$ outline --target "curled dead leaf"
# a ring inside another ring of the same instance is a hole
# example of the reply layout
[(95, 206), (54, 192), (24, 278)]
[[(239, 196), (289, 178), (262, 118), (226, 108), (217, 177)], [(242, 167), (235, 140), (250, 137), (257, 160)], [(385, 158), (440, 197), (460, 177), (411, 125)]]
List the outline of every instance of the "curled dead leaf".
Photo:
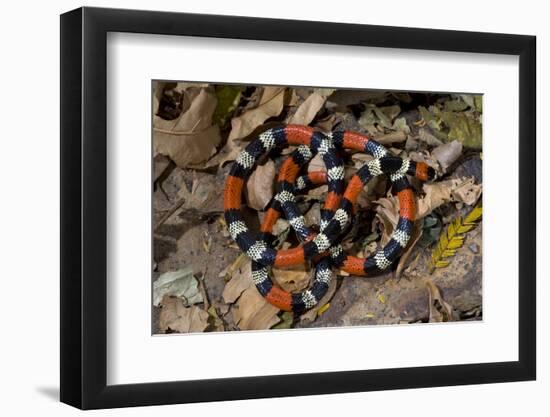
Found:
[(225, 303), (234, 303), (239, 298), (243, 291), (253, 285), (251, 267), (251, 261), (247, 259), (236, 268), (228, 272), (232, 273), (231, 278), (225, 287), (222, 296)]
[(315, 89), (313, 93), (307, 97), (305, 101), (299, 106), (296, 112), (292, 117), (289, 122), (289, 123), (293, 124), (308, 125), (312, 122), (316, 115), (326, 102), (327, 97), (336, 90), (330, 89)]
[(397, 131), (382, 135), (375, 135), (375, 140), (381, 144), (386, 145), (403, 142), (407, 140), (407, 134), (403, 131)]
[(385, 245), (391, 238), (393, 231), (397, 225), (399, 218), (399, 200), (394, 196), (383, 198), (375, 201), (376, 207), (376, 218), (381, 226), (382, 237), (380, 244)]
[(264, 330), (269, 329), (281, 321), (278, 315), (280, 309), (268, 303), (261, 295), (253, 285), (243, 292), (233, 310), (234, 321), (241, 330)]
[(440, 146), (443, 142), (436, 137), (432, 134), (425, 128), (421, 128), (419, 131), (418, 136), (420, 140), (424, 142), (430, 146)]
[(312, 269), (306, 268), (305, 264), (298, 265), (287, 268), (272, 268), (272, 272), (273, 280), (284, 290), (290, 292), (301, 291), (308, 287), (312, 276)]
[(320, 154), (316, 154), (311, 160), (308, 165), (308, 169), (307, 167), (308, 172), (310, 172), (321, 171), (326, 172), (326, 167), (322, 157)]
[(443, 298), (439, 289), (431, 280), (427, 280), (426, 285), (428, 289), (429, 295), (429, 322), (443, 322), (454, 321), (456, 317), (453, 307), (447, 302)]
[(245, 137), (251, 133), (256, 128), (264, 123), (270, 117), (278, 116), (282, 110), (284, 102), (284, 94), (285, 88), (281, 87), (264, 87), (260, 101), (257, 107), (246, 111), (240, 116), (231, 120), (232, 129), (228, 138), (228, 143), (232, 142), (236, 139), (240, 139)]
[(437, 161), (441, 167), (442, 172), (446, 173), (451, 165), (460, 157), (462, 153), (463, 147), (461, 143), (455, 140), (451, 142), (441, 145), (435, 148), (431, 153), (431, 154)]
[(166, 332), (172, 331), (180, 333), (203, 332), (208, 325), (209, 313), (196, 306), (186, 307), (180, 298), (168, 296), (164, 296), (161, 303), (162, 307), (159, 319), (159, 327), (161, 331)]
[(238, 142), (252, 133), (257, 128), (263, 124), (268, 119), (279, 115), (283, 109), (285, 96), (285, 88), (281, 87), (266, 87), (261, 89), (261, 93), (259, 101), (255, 107), (245, 110), (240, 116), (236, 117), (231, 120), (231, 130), (226, 144), (220, 152), (206, 164), (207, 167), (216, 166), (235, 159), (241, 150), (242, 145)]
[(460, 183), (452, 190), (452, 196), (455, 201), (462, 202), (470, 206), (475, 204), (478, 200), (481, 194), (482, 190), (482, 184), (475, 184), (475, 179), (476, 178), (472, 177)]
[(153, 283), (153, 304), (158, 307), (165, 296), (174, 296), (182, 299), (185, 305), (190, 305), (203, 302), (203, 298), (199, 289), (197, 279), (194, 277), (192, 268), (187, 267), (179, 270), (166, 272), (160, 275)]
[(221, 140), (218, 126), (212, 124), (212, 117), (217, 105), (217, 100), (212, 87), (194, 87), (189, 86), (182, 91), (189, 101), (188, 108), (183, 109), (178, 117), (173, 120), (165, 120), (158, 116), (154, 116), (153, 124), (154, 152), (168, 156), (180, 167), (201, 166), (211, 157)]
[(256, 210), (262, 210), (265, 208), (272, 198), (274, 193), (274, 181), (276, 173), (275, 165), (272, 160), (268, 160), (264, 165), (257, 166), (247, 182), (247, 193), (246, 197), (248, 206)]
[(450, 202), (461, 202), (470, 205), (476, 204), (482, 191), (482, 186), (475, 183), (473, 178), (457, 178), (430, 184), (427, 183), (423, 185), (423, 189), (425, 196), (417, 201), (417, 218), (419, 219), (424, 217), (443, 204)]

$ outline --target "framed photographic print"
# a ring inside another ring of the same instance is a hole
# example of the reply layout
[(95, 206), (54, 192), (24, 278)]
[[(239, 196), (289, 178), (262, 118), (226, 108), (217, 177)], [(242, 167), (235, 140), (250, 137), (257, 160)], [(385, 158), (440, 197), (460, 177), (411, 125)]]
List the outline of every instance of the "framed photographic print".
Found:
[(535, 379), (535, 244), (535, 38), (529, 36), (241, 17), (90, 8), (82, 8), (61, 15), (61, 401), (85, 409), (516, 381)]

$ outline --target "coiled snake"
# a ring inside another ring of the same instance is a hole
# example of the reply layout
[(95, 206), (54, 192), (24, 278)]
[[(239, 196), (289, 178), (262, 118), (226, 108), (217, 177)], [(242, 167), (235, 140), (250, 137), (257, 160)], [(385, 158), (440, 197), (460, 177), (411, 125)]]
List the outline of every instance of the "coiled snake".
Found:
[[(315, 306), (327, 291), (332, 277), (332, 268), (340, 268), (353, 275), (371, 276), (388, 269), (402, 253), (410, 238), (416, 210), (413, 191), (407, 178), (407, 174), (426, 182), (434, 178), (435, 171), (424, 163), (391, 156), (385, 147), (364, 135), (349, 131), (319, 132), (309, 127), (296, 125), (267, 129), (245, 147), (234, 163), (227, 178), (224, 193), (224, 213), (229, 232), (241, 250), (252, 259), (252, 278), (259, 292), (268, 302), (285, 311), (292, 311), (298, 314)], [(339, 244), (351, 222), (358, 196), (370, 179), (381, 174), (388, 175), (399, 201), (399, 220), (387, 245), (367, 258), (358, 258), (347, 254)], [(247, 226), (241, 213), (242, 192), (245, 182), (255, 167), (258, 160), (272, 151), (294, 145), (298, 146), (281, 166), (278, 177), (276, 193), (269, 206), (258, 234), (254, 234)], [(297, 265), (311, 260), (315, 265), (315, 276), (311, 287), (299, 293), (289, 293), (274, 285), (269, 276), (269, 266), (279, 267)], [(311, 186), (327, 183), (328, 192), (321, 214), (320, 231), (316, 234), (309, 229), (295, 202), (295, 193)], [(271, 232), (276, 221), (282, 215), (286, 217), (301, 242), (297, 247), (277, 250), (273, 246), (275, 237)], [(362, 166), (348, 182), (346, 187), (344, 180), (344, 166), (340, 154), (344, 149), (365, 152), (374, 158)], [(326, 172), (313, 172), (299, 177), (302, 168), (318, 153), (322, 158), (326, 167)]]

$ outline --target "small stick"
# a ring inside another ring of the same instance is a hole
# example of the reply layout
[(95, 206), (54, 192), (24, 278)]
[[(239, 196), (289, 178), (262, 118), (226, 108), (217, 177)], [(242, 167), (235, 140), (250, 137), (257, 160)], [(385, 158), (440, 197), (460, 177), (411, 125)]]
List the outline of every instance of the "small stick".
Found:
[(203, 298), (204, 306), (204, 308), (207, 312), (210, 306), (205, 286), (204, 281), (207, 271), (207, 267), (205, 267), (205, 271), (202, 275), (202, 277), (198, 279), (199, 283), (199, 289)]
[(162, 217), (157, 223), (154, 228), (154, 232), (158, 232), (158, 231), (163, 224), (185, 203), (186, 199), (184, 198), (180, 198), (170, 209), (169, 211), (165, 213)]

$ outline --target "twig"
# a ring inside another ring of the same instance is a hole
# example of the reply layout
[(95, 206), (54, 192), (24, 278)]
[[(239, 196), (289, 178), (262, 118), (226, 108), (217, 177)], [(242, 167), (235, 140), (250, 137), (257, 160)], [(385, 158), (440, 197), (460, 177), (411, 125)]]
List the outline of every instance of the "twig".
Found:
[(205, 267), (205, 271), (200, 279), (198, 279), (199, 283), (199, 289), (201, 293), (203, 299), (204, 305), (204, 310), (209, 311), (207, 310), (211, 307), (210, 306), (205, 286), (204, 281), (207, 271), (208, 267)]
[(156, 233), (165, 222), (185, 203), (186, 199), (184, 198), (180, 198), (163, 216), (156, 224), (154, 228), (154, 232)]

